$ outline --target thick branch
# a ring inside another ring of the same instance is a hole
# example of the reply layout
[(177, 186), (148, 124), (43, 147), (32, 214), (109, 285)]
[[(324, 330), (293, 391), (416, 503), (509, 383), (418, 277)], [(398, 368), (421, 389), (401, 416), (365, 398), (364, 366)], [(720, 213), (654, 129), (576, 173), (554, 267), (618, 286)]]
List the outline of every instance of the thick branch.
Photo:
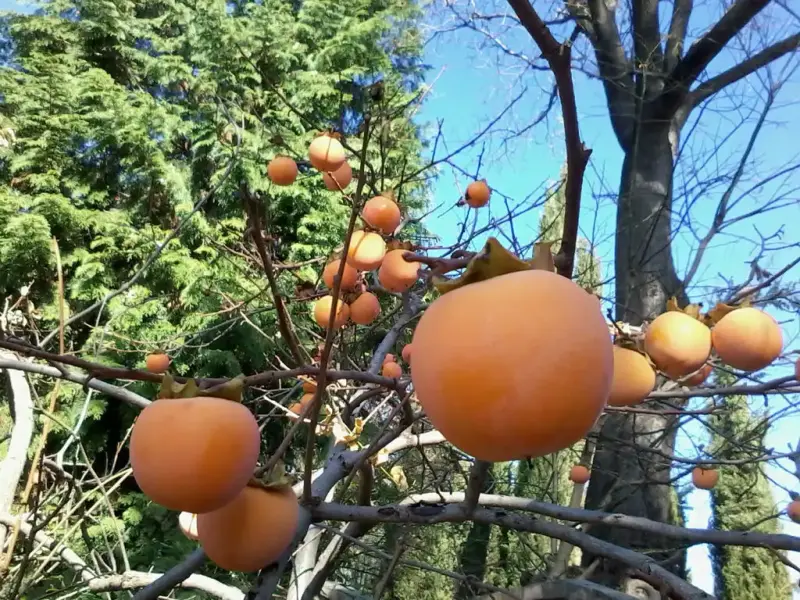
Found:
[(244, 190), (243, 194), (249, 221), (249, 230), (262, 263), (263, 268), (269, 284), (278, 319), (278, 326), (282, 337), (288, 345), (296, 366), (306, 363), (306, 357), (300, 347), (299, 342), (278, 286), (271, 257), (262, 233), (262, 223), (258, 204), (248, 191)]
[(672, 71), (679, 62), (682, 55), (688, 26), (689, 18), (693, 9), (693, 0), (675, 0), (673, 4), (673, 9), (668, 36), (666, 43), (665, 70)]
[(663, 58), (661, 47), (661, 35), (658, 16), (659, 0), (638, 0), (632, 3), (632, 7), (634, 38), (634, 46), (635, 54), (639, 68), (661, 71)]
[[(133, 596), (133, 600), (156, 600), (162, 595), (166, 595), (174, 588), (178, 586), (189, 578), (192, 574), (203, 566), (206, 556), (202, 548), (198, 548), (190, 554), (180, 563), (162, 575), (150, 581), (137, 593)], [(134, 588), (121, 588), (116, 589), (136, 589)]]
[[(783, 534), (771, 534), (754, 531), (724, 531), (712, 529), (685, 528), (643, 518), (620, 514), (565, 506), (519, 497), (489, 494), (481, 494), (478, 500), (479, 506), (523, 511), (571, 522), (580, 523), (603, 524), (626, 529), (641, 531), (669, 538), (685, 544), (708, 544), (756, 547), (795, 551), (800, 551), (800, 537)], [(419, 504), (456, 504), (464, 501), (465, 495), (462, 491), (454, 493), (431, 493), (412, 495), (403, 501), (402, 505)]]
[(584, 174), (591, 152), (581, 141), (571, 66), (571, 45), (558, 42), (528, 0), (508, 0), (520, 21), (539, 47), (553, 72), (561, 103), (567, 158), (567, 179), (565, 187), (565, 211), (564, 226), (559, 254), (556, 260), (559, 274), (568, 278), (572, 277), (578, 231), (581, 196)]
[(667, 80), (668, 90), (664, 97), (664, 107), (667, 114), (671, 113), (680, 105), (688, 92), (690, 86), (732, 38), (736, 35), (762, 10), (767, 6), (770, 0), (736, 0), (714, 26), (702, 37), (692, 44), (688, 51), (672, 71)]
[[(473, 522), (494, 525), (520, 531), (539, 534), (562, 540), (579, 547), (586, 552), (622, 563), (662, 583), (665, 592), (683, 600), (713, 600), (710, 596), (661, 566), (652, 558), (593, 537), (578, 531), (566, 525), (534, 519), (500, 510), (477, 508), (470, 518)], [(447, 522), (462, 522), (466, 519), (460, 506), (432, 507), (395, 506), (373, 507), (349, 506), (333, 504), (322, 504), (312, 509), (315, 518), (342, 521), (356, 520), (372, 524), (394, 522), (424, 524)]]
[[(17, 488), (26, 463), (28, 449), (31, 443), (34, 427), (34, 407), (29, 384), (23, 372), (11, 369), (5, 369), (13, 408), (14, 422), (7, 453), (0, 464), (0, 513), (5, 513), (11, 509)], [(0, 557), (2, 554), (7, 530), (4, 525), (0, 523)], [(17, 362), (10, 353), (0, 353), (6, 361), (0, 361), (0, 369), (2, 369), (2, 363), (8, 361)]]
[(686, 102), (691, 107), (696, 106), (725, 87), (740, 80), (773, 61), (797, 49), (800, 45), (800, 31), (766, 48), (744, 61), (716, 76), (703, 82), (690, 92)]
[[(515, 588), (509, 591), (524, 599), (549, 600), (579, 599), (584, 600), (635, 600), (636, 597), (601, 585), (584, 579), (566, 579), (562, 580), (532, 583), (521, 588)], [(475, 597), (473, 600), (507, 600), (508, 594), (494, 593)]]

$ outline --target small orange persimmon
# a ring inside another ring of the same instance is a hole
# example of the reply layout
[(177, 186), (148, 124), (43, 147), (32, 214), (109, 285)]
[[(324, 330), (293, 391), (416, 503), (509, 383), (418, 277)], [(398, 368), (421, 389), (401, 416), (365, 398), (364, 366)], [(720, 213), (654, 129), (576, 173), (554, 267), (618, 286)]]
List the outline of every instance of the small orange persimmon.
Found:
[[(333, 296), (327, 295), (320, 298), (315, 302), (313, 310), (314, 319), (319, 326), (323, 328), (327, 328), (330, 321), (330, 317), (333, 304)], [(350, 316), (350, 309), (347, 303), (343, 302), (340, 297), (337, 302), (336, 315), (333, 325), (334, 328), (341, 328), (346, 324)]]
[(746, 371), (755, 371), (765, 368), (780, 355), (783, 347), (783, 339), (780, 327), (773, 317), (767, 313), (751, 307), (746, 307), (731, 311), (715, 324), (711, 332), (713, 346), (722, 361), (734, 368)]
[(491, 191), (485, 179), (482, 179), (469, 184), (466, 191), (464, 199), (469, 206), (473, 208), (477, 208), (485, 206), (490, 199)]
[(294, 402), (287, 407), (290, 412), (294, 414), (288, 416), (293, 419), (294, 419), (302, 413), (305, 407), (299, 402)]
[(267, 169), (267, 174), (270, 180), (275, 184), (281, 186), (287, 186), (293, 184), (298, 174), (298, 168), (296, 162), (291, 158), (287, 156), (275, 156), (269, 163)]
[(644, 340), (645, 350), (658, 369), (673, 379), (678, 379), (699, 369), (707, 360), (711, 351), (711, 332), (707, 326), (696, 319), (682, 312), (669, 311), (658, 316), (646, 329)]
[(383, 260), (386, 253), (386, 244), (383, 238), (377, 233), (358, 230), (353, 233), (348, 250), (347, 263), (354, 268), (359, 270), (368, 271), (378, 268)]
[(573, 483), (580, 484), (584, 484), (589, 481), (590, 477), (590, 472), (588, 468), (583, 465), (577, 464), (572, 467), (569, 474), (569, 478)]
[(711, 373), (713, 369), (710, 364), (704, 364), (699, 370), (692, 374), (681, 383), (688, 387), (692, 387), (700, 385), (705, 382), (708, 377)]
[(367, 224), (374, 228), (379, 230), (386, 235), (391, 235), (401, 223), (401, 213), (397, 203), (393, 200), (384, 196), (375, 196), (366, 202), (362, 211), (362, 217)]
[(320, 171), (336, 171), (345, 162), (346, 158), (344, 148), (336, 138), (324, 134), (317, 137), (311, 142), (308, 152), (309, 160), (314, 167)]
[(800, 500), (796, 499), (790, 502), (787, 506), (787, 514), (791, 520), (797, 523), (800, 523)]
[(719, 473), (714, 469), (705, 469), (701, 467), (695, 467), (692, 472), (692, 481), (694, 486), (699, 489), (708, 490), (713, 489), (717, 484), (719, 477)]
[(231, 501), (248, 482), (256, 465), (260, 447), (260, 430), (251, 412), (240, 403), (220, 398), (202, 396), (190, 398), (158, 399), (146, 407), (138, 416), (134, 424), (130, 441), (130, 457), (134, 478), (144, 494), (165, 508), (199, 514), (216, 509)]
[[(325, 266), (322, 276), (323, 282), (327, 288), (332, 290), (334, 287), (334, 279), (340, 269), (341, 259), (335, 259)], [(340, 288), (345, 291), (349, 291), (355, 288), (358, 277), (358, 271), (348, 264), (345, 264)]]
[(336, 191), (345, 190), (352, 180), (352, 170), (349, 164), (345, 161), (342, 165), (331, 173), (325, 172), (323, 174), (323, 181), (326, 188), (331, 191)]
[(413, 344), (409, 343), (402, 348), (401, 355), (402, 359), (408, 364), (412, 363), (411, 362), (412, 352), (412, 348)]
[(404, 255), (408, 252), (403, 249), (391, 250), (386, 254), (379, 269), (378, 276), (380, 282), (383, 287), (392, 292), (401, 293), (411, 288), (418, 279), (418, 271), (421, 265), (419, 262), (410, 262), (405, 260)]
[(394, 354), (391, 353), (387, 353), (382, 361), (384, 364), (388, 362), (396, 362), (396, 358)]
[(170, 365), (170, 359), (168, 355), (164, 353), (157, 352), (146, 356), (145, 362), (147, 370), (154, 373), (163, 373), (167, 371)]
[(390, 378), (398, 378), (402, 376), (402, 368), (395, 361), (384, 362), (382, 369), (382, 376)]
[(380, 304), (378, 298), (373, 294), (369, 292), (364, 292), (357, 297), (350, 305), (350, 318), (354, 323), (362, 325), (369, 325), (377, 318), (381, 310)]
[(608, 405), (618, 407), (633, 406), (642, 402), (652, 391), (656, 382), (656, 374), (644, 356), (635, 350), (614, 346), (614, 373), (611, 390), (608, 400)]
[(299, 517), (299, 508), (295, 494), (290, 488), (265, 489), (247, 486), (231, 502), (217, 510), (198, 515), (197, 524), (199, 541), (208, 557), (221, 568), (232, 571), (254, 572), (276, 561), (294, 539)]

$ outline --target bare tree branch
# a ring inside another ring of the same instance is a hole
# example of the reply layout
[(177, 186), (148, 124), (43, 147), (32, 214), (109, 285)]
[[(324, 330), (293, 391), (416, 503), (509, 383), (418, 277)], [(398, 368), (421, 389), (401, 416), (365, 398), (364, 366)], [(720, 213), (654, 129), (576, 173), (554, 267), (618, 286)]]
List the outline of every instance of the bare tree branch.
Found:
[(665, 70), (669, 72), (673, 70), (678, 63), (682, 55), (686, 36), (689, 19), (693, 9), (693, 0), (675, 0), (673, 4), (673, 11), (666, 43)]
[(800, 45), (800, 31), (764, 49), (746, 60), (715, 76), (701, 83), (687, 95), (686, 102), (690, 107), (696, 106), (725, 87), (740, 80), (773, 61), (797, 49)]

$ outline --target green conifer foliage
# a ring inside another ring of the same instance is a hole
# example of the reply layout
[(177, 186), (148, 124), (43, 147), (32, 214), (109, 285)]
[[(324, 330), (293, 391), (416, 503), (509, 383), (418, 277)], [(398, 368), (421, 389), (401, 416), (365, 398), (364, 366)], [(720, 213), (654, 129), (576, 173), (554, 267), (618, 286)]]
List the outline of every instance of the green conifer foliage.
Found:
[[(719, 470), (719, 482), (711, 492), (713, 516), (712, 527), (722, 530), (753, 530), (774, 533), (781, 529), (775, 517), (778, 512), (761, 462), (751, 462), (732, 467), (722, 466)], [(726, 546), (711, 548), (716, 594), (721, 600), (786, 600), (792, 597), (791, 587), (786, 569), (774, 552), (767, 549)], [(741, 460), (763, 456), (767, 423), (763, 416), (751, 410), (745, 397), (732, 396), (725, 399), (725, 410), (715, 414), (711, 421), (715, 432), (712, 439), (711, 452), (716, 459)], [(717, 382), (722, 385), (731, 384), (731, 378), (723, 375)]]

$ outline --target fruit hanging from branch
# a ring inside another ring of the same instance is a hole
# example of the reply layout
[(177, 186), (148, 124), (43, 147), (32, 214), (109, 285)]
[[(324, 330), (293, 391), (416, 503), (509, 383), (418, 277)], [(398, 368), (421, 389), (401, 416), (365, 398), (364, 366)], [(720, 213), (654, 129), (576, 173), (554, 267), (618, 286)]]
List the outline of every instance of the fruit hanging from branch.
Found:
[(352, 170), (348, 162), (345, 161), (342, 165), (332, 172), (323, 172), (323, 181), (326, 188), (331, 191), (341, 191), (346, 189), (351, 182), (353, 175)]
[(357, 297), (350, 305), (350, 318), (354, 323), (362, 325), (369, 325), (377, 318), (381, 310), (380, 304), (378, 298), (373, 294), (369, 292), (364, 292)]
[(168, 355), (162, 352), (157, 352), (146, 356), (145, 363), (147, 370), (154, 373), (163, 373), (167, 371), (170, 365), (170, 359)]
[[(203, 513), (219, 508), (232, 500), (247, 483), (256, 465), (260, 446), (260, 430), (251, 412), (239, 402), (231, 399), (202, 395), (193, 384), (179, 388), (190, 397), (159, 398), (146, 407), (139, 415), (134, 424), (130, 442), (130, 457), (134, 478), (144, 494), (165, 508), (193, 513)], [(162, 394), (170, 388), (171, 378), (166, 376), (166, 385), (162, 385)]]
[[(333, 304), (333, 296), (329, 295), (321, 297), (314, 303), (313, 314), (316, 323), (322, 328), (327, 329), (330, 321), (331, 312)], [(350, 307), (340, 297), (337, 302), (336, 313), (334, 320), (333, 327), (338, 329), (344, 326), (350, 317)]]
[(391, 361), (386, 361), (382, 366), (382, 376), (390, 378), (398, 378), (402, 376), (402, 369), (398, 363)]
[(479, 208), (484, 206), (489, 202), (491, 191), (485, 179), (471, 182), (467, 187), (464, 197), (464, 201), (472, 208)]
[(287, 156), (275, 156), (269, 163), (267, 169), (267, 174), (270, 180), (275, 184), (281, 186), (288, 186), (294, 183), (298, 174), (298, 168), (296, 162), (291, 158)]
[(719, 320), (711, 330), (713, 347), (721, 360), (730, 366), (745, 371), (756, 371), (767, 367), (781, 354), (783, 347), (783, 339), (781, 330), (775, 319), (765, 312), (751, 307), (745, 307), (731, 311)]
[(340, 168), (345, 162), (346, 158), (344, 148), (338, 139), (329, 133), (323, 133), (311, 142), (308, 152), (309, 160), (314, 167), (320, 171), (325, 172), (333, 172)]
[(386, 252), (386, 244), (383, 238), (379, 234), (362, 230), (353, 232), (348, 250), (347, 263), (354, 268), (363, 271), (370, 271), (378, 268), (381, 264)]
[(695, 467), (692, 472), (692, 481), (694, 486), (699, 489), (706, 490), (712, 490), (716, 485), (719, 478), (719, 472), (711, 468), (706, 469), (701, 467)]
[(290, 487), (263, 488), (255, 486), (247, 486), (229, 503), (214, 511), (198, 515), (197, 526), (199, 540), (207, 556), (220, 567), (227, 570), (245, 572), (254, 572), (276, 561), (292, 542), (297, 528), (299, 513), (297, 500)]
[[(595, 299), (572, 281), (548, 271), (529, 270), (496, 276), (452, 289), (432, 302), (419, 321), (413, 336), (414, 358), (410, 371), (417, 398), (434, 426), (454, 445), (479, 460), (504, 461), (541, 456), (571, 446), (589, 432), (605, 406), (611, 387), (613, 371), (613, 347), (606, 323)], [(489, 260), (483, 271), (490, 274), (503, 271)]]
[(420, 262), (406, 261), (404, 256), (408, 251), (399, 249), (388, 252), (385, 256), (379, 269), (378, 276), (381, 285), (386, 289), (392, 292), (401, 293), (406, 291), (412, 287), (417, 281), (419, 277), (418, 272), (421, 266)]
[(614, 361), (614, 371), (611, 389), (608, 400), (608, 405), (618, 407), (633, 406), (642, 402), (652, 392), (656, 382), (656, 374), (644, 355), (635, 350), (615, 345), (613, 349)]
[(658, 369), (673, 379), (678, 379), (696, 371), (707, 361), (711, 351), (711, 331), (704, 323), (684, 312), (668, 311), (658, 316), (646, 329), (644, 339), (644, 349)]
[(400, 209), (395, 201), (387, 196), (375, 196), (367, 201), (364, 206), (362, 212), (362, 218), (368, 225), (380, 231), (385, 235), (392, 235), (399, 225), (402, 219)]
[[(340, 289), (344, 291), (348, 291), (353, 290), (356, 286), (358, 278), (358, 271), (348, 264), (345, 264), (341, 282)], [(335, 259), (325, 266), (322, 276), (323, 282), (327, 288), (332, 290), (334, 287), (334, 277), (338, 274), (341, 262), (341, 259)]]
[(571, 467), (569, 475), (569, 480), (577, 484), (584, 484), (588, 482), (590, 478), (590, 473), (589, 469), (585, 465), (578, 464)]

